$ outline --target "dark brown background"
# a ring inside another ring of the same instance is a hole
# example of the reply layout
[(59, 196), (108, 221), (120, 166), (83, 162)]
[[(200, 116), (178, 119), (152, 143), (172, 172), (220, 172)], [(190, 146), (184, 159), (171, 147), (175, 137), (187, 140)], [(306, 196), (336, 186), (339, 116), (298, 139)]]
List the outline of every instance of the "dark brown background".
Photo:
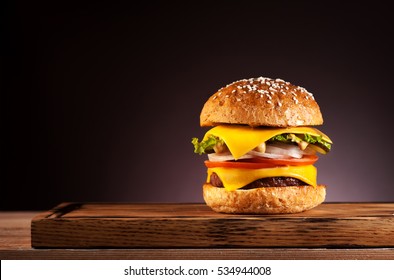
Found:
[(1, 114), (2, 139), (1, 158), (3, 162), (0, 209), (48, 209), (63, 201), (158, 202), (202, 202), (201, 185), (205, 178), (204, 158), (193, 154), (191, 138), (196, 136), (201, 138), (206, 130), (199, 127), (199, 114), (205, 100), (219, 88), (238, 79), (262, 76), (281, 78), (306, 88), (314, 94), (323, 112), (325, 124), (320, 128), (334, 140), (333, 152), (318, 161), (318, 181), (329, 185), (327, 201), (394, 201), (394, 188), (392, 183), (393, 159), (392, 103), (388, 100), (392, 92), (393, 56), (392, 30), (393, 18), (389, 8), (377, 2), (362, 4), (341, 4), (295, 1), (226, 1), (214, 3), (197, 1), (174, 4), (167, 1), (121, 6), (114, 4), (47, 4), (13, 1), (2, 10), (1, 59)]

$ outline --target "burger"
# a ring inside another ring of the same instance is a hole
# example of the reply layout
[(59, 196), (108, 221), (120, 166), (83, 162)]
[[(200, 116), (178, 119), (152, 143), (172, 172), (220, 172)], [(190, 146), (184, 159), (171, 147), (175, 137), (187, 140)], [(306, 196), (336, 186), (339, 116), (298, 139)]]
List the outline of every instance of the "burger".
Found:
[(207, 154), (208, 160), (204, 161), (207, 170), (207, 178), (203, 186), (203, 196), (206, 204), (215, 211), (224, 213), (265, 214), (298, 213), (314, 208), (325, 200), (327, 186), (317, 184), (317, 170), (314, 165), (318, 158), (318, 154), (326, 154), (330, 151), (332, 142), (328, 136), (314, 127), (323, 124), (322, 114), (313, 94), (302, 87), (294, 85), (281, 79), (260, 77), (236, 81), (220, 89), (206, 101), (200, 115), (200, 123), (202, 127), (212, 126), (213, 128), (207, 131), (201, 141), (197, 138), (193, 138), (194, 152), (200, 155)]

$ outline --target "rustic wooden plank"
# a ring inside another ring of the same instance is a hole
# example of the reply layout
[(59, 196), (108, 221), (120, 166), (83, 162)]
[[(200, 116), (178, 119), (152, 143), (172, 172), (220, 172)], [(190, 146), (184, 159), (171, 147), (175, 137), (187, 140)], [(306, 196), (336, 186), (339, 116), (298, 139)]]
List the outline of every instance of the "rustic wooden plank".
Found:
[(354, 248), (350, 249), (320, 248), (311, 249), (301, 248), (244, 248), (240, 249), (218, 248), (188, 249), (189, 248), (175, 249), (35, 249), (31, 248), (30, 239), (30, 223), (32, 218), (41, 214), (34, 212), (0, 212), (0, 259), (4, 260), (11, 259), (76, 259), (109, 260), (114, 259), (137, 260), (171, 259), (175, 260), (188, 259), (203, 259), (207, 260), (212, 259), (246, 259), (275, 260), (302, 259), (306, 260), (313, 259), (329, 260), (334, 259), (346, 259), (385, 260), (394, 260), (394, 248)]
[(110, 204), (106, 203), (88, 204), (65, 203), (52, 210), (41, 214), (32, 220), (32, 246), (38, 248), (262, 248), (279, 247), (320, 248), (361, 248), (394, 247), (394, 203), (327, 203), (304, 213), (284, 215), (229, 215), (213, 212), (204, 204)]
[(13, 212), (1, 212), (0, 218), (0, 249), (27, 249), (31, 248), (31, 239), (30, 228), (31, 220), (38, 212), (27, 212), (25, 211), (21, 212), (15, 211)]
[[(217, 217), (221, 218), (225, 217), (229, 219), (233, 218), (237, 218), (241, 215), (234, 215), (221, 214), (213, 211), (204, 204), (180, 204), (162, 203), (140, 204), (118, 203), (63, 203), (53, 209), (41, 214), (44, 216), (52, 215), (52, 217), (58, 216), (67, 217), (102, 217), (106, 216), (111, 217), (127, 218), (138, 217), (154, 217), (152, 218), (163, 217), (167, 218), (174, 217)], [(326, 203), (304, 213), (280, 215), (280, 217), (294, 218), (305, 217), (318, 217), (322, 218), (327, 217), (356, 217), (368, 217), (389, 216), (394, 213), (394, 203)], [(256, 217), (256, 215), (242, 215), (244, 217)]]
[(394, 260), (394, 248), (333, 249), (315, 248), (316, 249), (296, 248), (254, 248), (248, 249), (208, 248), (206, 249), (37, 249), (15, 250), (0, 250), (0, 259), (4, 260), (11, 259), (16, 260), (21, 259), (25, 260), (34, 259), (49, 260), (53, 259), (60, 260), (82, 260), (86, 259), (93, 260), (192, 260), (213, 260), (217, 259), (224, 260)]

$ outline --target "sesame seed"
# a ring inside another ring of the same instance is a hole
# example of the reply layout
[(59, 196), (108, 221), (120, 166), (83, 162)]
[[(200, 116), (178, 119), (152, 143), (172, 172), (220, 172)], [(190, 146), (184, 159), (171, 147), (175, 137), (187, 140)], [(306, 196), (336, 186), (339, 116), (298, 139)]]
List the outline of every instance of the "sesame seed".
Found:
[(307, 92), (305, 88), (299, 86), (296, 88), (302, 92)]
[[(231, 97), (234, 93), (238, 95), (239, 94), (249, 94), (253, 93), (253, 96), (257, 98), (266, 98), (267, 103), (274, 104), (279, 107), (283, 106), (282, 102), (275, 98), (275, 94), (281, 94), (286, 95), (289, 93), (295, 103), (295, 104), (299, 104), (300, 100), (309, 100), (314, 99), (313, 94), (309, 92), (303, 87), (294, 85), (282, 79), (278, 78), (273, 79), (265, 77), (260, 76), (255, 78), (242, 79), (233, 82), (229, 84), (225, 87), (220, 88), (217, 92), (213, 97), (213, 100), (221, 98), (222, 93), (227, 98), (233, 98), (237, 101), (242, 101), (242, 97), (237, 96)], [(228, 88), (230, 85), (230, 90)]]
[(314, 97), (312, 93), (308, 92), (306, 92), (309, 96), (310, 97), (314, 100)]

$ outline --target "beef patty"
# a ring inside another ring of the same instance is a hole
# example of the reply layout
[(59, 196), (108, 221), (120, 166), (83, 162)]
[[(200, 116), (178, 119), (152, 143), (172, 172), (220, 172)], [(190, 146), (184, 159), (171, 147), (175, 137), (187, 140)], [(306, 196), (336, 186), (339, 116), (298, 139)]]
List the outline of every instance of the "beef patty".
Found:
[[(298, 186), (309, 185), (304, 182), (298, 179), (290, 177), (268, 177), (270, 178), (265, 178), (259, 179), (241, 188), (242, 189), (249, 189), (265, 187), (279, 187), (294, 186)], [(213, 172), (210, 178), (210, 184), (216, 187), (218, 187), (222, 188), (223, 184), (221, 180), (217, 174)]]

